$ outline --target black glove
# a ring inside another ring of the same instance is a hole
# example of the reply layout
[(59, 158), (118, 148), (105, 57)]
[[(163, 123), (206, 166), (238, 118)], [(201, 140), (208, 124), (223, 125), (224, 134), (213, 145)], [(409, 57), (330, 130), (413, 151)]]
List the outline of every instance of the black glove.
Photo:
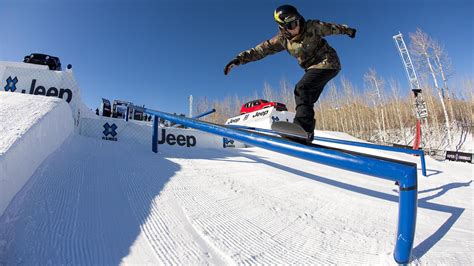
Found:
[(347, 35), (351, 38), (355, 38), (356, 32), (357, 30), (353, 28), (349, 28), (348, 31)]
[(238, 59), (234, 59), (232, 60), (225, 66), (224, 70), (224, 74), (227, 75), (230, 71), (232, 67), (240, 65), (240, 61)]

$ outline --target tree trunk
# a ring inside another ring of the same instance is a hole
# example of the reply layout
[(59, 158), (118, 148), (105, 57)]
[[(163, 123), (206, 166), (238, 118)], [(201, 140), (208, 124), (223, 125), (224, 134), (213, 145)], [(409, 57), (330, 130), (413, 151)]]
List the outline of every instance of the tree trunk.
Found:
[(435, 89), (436, 89), (441, 102), (443, 113), (444, 113), (446, 130), (447, 132), (448, 146), (451, 146), (451, 140), (452, 140), (451, 136), (451, 132), (449, 119), (447, 111), (441, 91), (439, 88), (435, 73), (428, 55), (429, 54), (425, 53), (425, 57), (434, 83)]
[(326, 127), (325, 124), (325, 118), (323, 109), (322, 105), (322, 101), (320, 99), (319, 101), (320, 112), (321, 118), (322, 130), (324, 131)]
[(435, 51), (435, 56), (436, 62), (438, 66), (443, 82), (444, 88), (443, 88), (447, 99), (449, 111), (450, 112), (449, 116), (451, 121), (455, 119), (454, 117), (454, 113), (452, 105), (451, 97), (447, 83), (447, 79), (444, 70), (443, 65), (441, 61), (440, 55), (438, 53), (441, 51), (436, 52), (436, 48)]

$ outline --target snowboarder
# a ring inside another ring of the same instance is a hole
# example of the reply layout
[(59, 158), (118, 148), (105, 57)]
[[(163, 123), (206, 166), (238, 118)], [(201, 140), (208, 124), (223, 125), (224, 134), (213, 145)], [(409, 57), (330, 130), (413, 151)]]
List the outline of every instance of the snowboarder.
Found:
[(302, 127), (308, 134), (308, 142), (312, 141), (314, 137), (315, 122), (313, 106), (318, 99), (325, 85), (333, 78), (337, 75), (341, 68), (338, 56), (336, 52), (327, 42), (323, 37), (335, 34), (345, 34), (352, 38), (355, 38), (356, 30), (345, 25), (324, 22), (317, 20), (306, 20), (300, 14), (295, 7), (288, 5), (283, 5), (274, 10), (274, 18), (278, 25), (279, 31), (276, 36), (259, 44), (255, 47), (240, 53), (225, 66), (224, 73), (226, 76), (233, 67), (262, 59), (267, 56), (281, 51), (286, 50), (293, 56), (297, 58), (299, 65), (306, 71), (301, 80), (296, 84), (294, 92), (296, 107), (296, 114), (294, 119), (294, 123)]

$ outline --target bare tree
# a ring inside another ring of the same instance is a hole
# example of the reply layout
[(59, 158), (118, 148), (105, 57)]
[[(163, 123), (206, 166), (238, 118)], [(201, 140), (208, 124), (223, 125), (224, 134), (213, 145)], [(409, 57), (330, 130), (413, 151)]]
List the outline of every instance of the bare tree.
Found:
[[(326, 126), (325, 123), (324, 110), (322, 106), (322, 102), (320, 99), (319, 104), (319, 114), (321, 115), (321, 119), (319, 121), (321, 121), (322, 127), (322, 128), (320, 129), (325, 130)], [(315, 120), (318, 121), (317, 119)]]
[(197, 100), (197, 104), (195, 105), (196, 113), (198, 114), (203, 113), (210, 109), (211, 105), (207, 97), (201, 97)]
[(405, 131), (405, 126), (403, 122), (403, 116), (401, 108), (400, 97), (400, 86), (393, 79), (389, 81), (390, 86), (392, 90), (394, 102), (395, 102), (394, 107), (395, 105), (395, 111), (397, 115), (400, 131), (403, 136), (404, 142), (406, 146), (408, 144), (406, 130)]
[(265, 81), (264, 84), (263, 88), (262, 93), (264, 99), (270, 101), (275, 101), (276, 96), (274, 92), (269, 83)]
[(451, 63), (449, 58), (443, 47), (433, 39), (431, 43), (436, 66), (437, 66), (443, 82), (442, 96), (447, 99), (448, 109), (449, 107), (450, 117), (452, 121), (454, 119), (454, 112), (453, 110), (450, 92), (447, 82), (447, 76), (446, 71), (449, 71), (451, 68)]
[(355, 117), (355, 112), (354, 108), (355, 104), (354, 99), (355, 98), (353, 86), (352, 86), (351, 82), (344, 77), (341, 77), (341, 81), (344, 93), (345, 93), (345, 104), (348, 112), (350, 128), (350, 132), (354, 135), (357, 130), (357, 123)]
[(236, 94), (233, 97), (233, 106), (235, 110), (233, 111), (236, 113), (238, 113), (239, 112), (241, 107), (243, 104), (243, 99), (241, 98)]
[(431, 62), (433, 56), (432, 47), (432, 41), (430, 37), (420, 29), (416, 29), (418, 30), (414, 33), (409, 34), (411, 41), (412, 53), (418, 60), (416, 61), (421, 63), (421, 66), (427, 67), (430, 74), (432, 78), (434, 86), (437, 92), (440, 99), (444, 114), (446, 126), (447, 134), (448, 145), (451, 146), (451, 142), (452, 138), (451, 135), (450, 122), (445, 103), (443, 98), (442, 93), (438, 85), (437, 76), (433, 66)]
[(280, 82), (280, 90), (281, 102), (285, 104), (286, 104), (288, 111), (294, 112), (295, 110), (295, 104), (294, 91), (293, 86), (290, 85), (287, 80), (283, 79)]
[(474, 119), (474, 79), (471, 77), (464, 79), (462, 83), (461, 98), (465, 100), (463, 101), (458, 101), (460, 102), (456, 105), (460, 106), (457, 108), (459, 113), (460, 120), (463, 121), (463, 124), (468, 124), (472, 126)]
[[(369, 87), (372, 92), (372, 99), (374, 106), (376, 115), (376, 119), (380, 135), (383, 143), (385, 140), (386, 132), (385, 121), (385, 117), (383, 108), (382, 104), (383, 102), (381, 94), (381, 90), (383, 89), (384, 83), (383, 79), (377, 77), (377, 74), (375, 70), (371, 68), (364, 76), (365, 81), (368, 83)], [(379, 117), (379, 113), (381, 114), (381, 118)]]
[(337, 122), (338, 120), (341, 127), (342, 132), (347, 132), (346, 119), (345, 120), (341, 99), (341, 94), (339, 93), (335, 83), (333, 81), (330, 85), (330, 89), (331, 87), (333, 92), (333, 97), (334, 103), (333, 101), (335, 121), (336, 120)]

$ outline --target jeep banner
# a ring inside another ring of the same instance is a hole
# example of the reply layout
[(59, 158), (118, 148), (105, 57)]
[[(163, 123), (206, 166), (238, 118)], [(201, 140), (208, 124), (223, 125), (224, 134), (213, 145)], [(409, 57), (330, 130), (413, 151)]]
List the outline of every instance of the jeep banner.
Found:
[(273, 107), (262, 109), (250, 113), (244, 114), (228, 119), (225, 124), (228, 125), (240, 125), (251, 126), (266, 129), (271, 129), (271, 123), (278, 121), (283, 121), (292, 122), (295, 114), (291, 112), (285, 111), (278, 111)]
[[(81, 135), (114, 142), (138, 144), (142, 145), (146, 148), (151, 150), (152, 126), (151, 122), (138, 121), (130, 120), (127, 122), (122, 119), (101, 117), (93, 118), (82, 118), (79, 133)], [(158, 130), (158, 141), (157, 139), (158, 148), (163, 147), (171, 147), (187, 149), (204, 148), (222, 149), (223, 148), (244, 148), (244, 144), (228, 139), (224, 140), (224, 146), (222, 137), (197, 130), (172, 127), (162, 127), (160, 126)]]
[(36, 65), (16, 62), (8, 62), (0, 61), (0, 91), (3, 91), (13, 93), (19, 93), (59, 98), (65, 100), (70, 106), (76, 122), (79, 118), (79, 110), (80, 92), (72, 72), (71, 70), (61, 71), (55, 71), (49, 70), (47, 66)]

